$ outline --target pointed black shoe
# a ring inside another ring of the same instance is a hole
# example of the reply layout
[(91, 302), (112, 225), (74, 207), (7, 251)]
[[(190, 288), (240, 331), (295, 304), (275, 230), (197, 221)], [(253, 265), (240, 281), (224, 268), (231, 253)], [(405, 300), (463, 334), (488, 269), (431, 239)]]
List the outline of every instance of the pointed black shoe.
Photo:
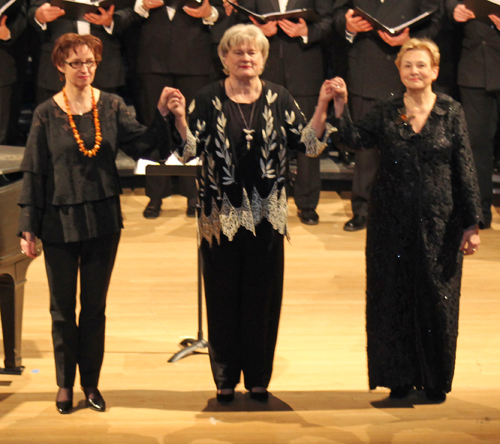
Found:
[[(73, 409), (73, 388), (59, 388), (56, 398), (56, 406), (57, 411), (61, 414), (70, 414)], [(57, 400), (60, 396), (61, 395), (67, 395), (62, 397), (67, 399), (63, 401), (59, 401)]]
[(231, 393), (226, 394), (218, 393), (216, 394), (216, 398), (220, 405), (226, 405), (234, 401), (234, 397), (235, 397), (234, 391)]
[(72, 399), (71, 400), (65, 401), (56, 401), (56, 408), (59, 413), (64, 415), (65, 414), (69, 414), (72, 412), (73, 408), (73, 404)]
[(444, 390), (435, 389), (431, 388), (424, 388), (425, 393), (428, 400), (434, 403), (444, 403), (446, 400), (446, 394)]
[(413, 387), (409, 385), (404, 385), (406, 386), (397, 387), (391, 390), (389, 397), (391, 399), (402, 399), (406, 398), (409, 394)]
[(97, 388), (87, 389), (83, 388), (84, 393), (86, 398), (86, 406), (92, 410), (99, 412), (104, 412), (106, 409), (106, 404), (101, 394)]
[(263, 392), (258, 392), (250, 391), (250, 398), (253, 400), (260, 402), (267, 402), (269, 398), (269, 393), (267, 390)]

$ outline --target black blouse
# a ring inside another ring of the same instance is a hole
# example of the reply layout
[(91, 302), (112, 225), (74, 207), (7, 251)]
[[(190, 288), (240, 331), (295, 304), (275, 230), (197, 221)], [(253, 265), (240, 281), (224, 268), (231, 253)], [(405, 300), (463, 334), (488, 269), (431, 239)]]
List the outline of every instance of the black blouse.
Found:
[[(120, 230), (123, 227), (119, 199), (121, 188), (115, 161), (119, 148), (136, 160), (141, 157), (156, 160), (167, 158), (167, 126), (158, 112), (151, 128), (146, 128), (136, 121), (121, 98), (102, 91), (97, 105), (103, 140), (96, 157), (88, 157), (80, 152), (69, 123), (68, 115), (57, 104), (53, 98), (43, 103), (36, 109), (21, 168), (24, 173), (23, 189), (18, 203), (21, 207), (19, 231), (32, 232), (44, 242), (73, 242), (106, 235)], [(87, 148), (93, 147), (95, 142), (95, 128), (92, 111), (74, 118), (78, 131)]]

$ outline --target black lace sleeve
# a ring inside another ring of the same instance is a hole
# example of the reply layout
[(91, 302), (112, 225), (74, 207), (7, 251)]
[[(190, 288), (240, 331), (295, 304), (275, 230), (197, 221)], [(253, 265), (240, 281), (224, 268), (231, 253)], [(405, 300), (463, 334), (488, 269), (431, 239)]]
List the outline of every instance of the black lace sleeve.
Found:
[(481, 212), (479, 191), (476, 172), (472, 152), (470, 146), (466, 123), (464, 113), (462, 107), (456, 103), (456, 112), (453, 123), (454, 146), (453, 157), (453, 176), (455, 181), (458, 185), (463, 217), (463, 228), (467, 229), (479, 223)]
[(383, 107), (382, 103), (376, 103), (358, 125), (354, 124), (351, 118), (349, 110), (346, 105), (343, 113), (339, 118), (332, 116), (327, 121), (339, 130), (335, 133), (331, 134), (336, 145), (340, 146), (348, 150), (356, 150), (371, 149), (378, 145), (379, 139), (381, 138), (383, 130)]

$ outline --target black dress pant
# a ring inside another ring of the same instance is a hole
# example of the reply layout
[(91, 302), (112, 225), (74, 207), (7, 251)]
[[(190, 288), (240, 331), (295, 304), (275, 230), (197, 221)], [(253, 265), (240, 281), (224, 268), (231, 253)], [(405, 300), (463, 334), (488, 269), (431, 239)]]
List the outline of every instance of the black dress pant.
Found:
[[(140, 115), (144, 120), (144, 125), (149, 125), (152, 123), (159, 98), (164, 87), (173, 87), (179, 89), (186, 99), (186, 105), (188, 106), (198, 91), (210, 83), (210, 76), (179, 75), (175, 75), (156, 73), (150, 74), (140, 74), (140, 82), (142, 94), (140, 97)], [(145, 186), (145, 193), (151, 199), (156, 200), (160, 200), (172, 194), (172, 185), (171, 178), (166, 176), (150, 176), (146, 175)], [(188, 206), (195, 206), (197, 199), (197, 191), (195, 179), (191, 177), (179, 177), (179, 193), (188, 198)]]
[(482, 88), (474, 88), (460, 87), (460, 94), (468, 129), (470, 142), (476, 168), (481, 198), (481, 202), (483, 217), (483, 221), (486, 226), (490, 225), (492, 217), (491, 208), (493, 201), (493, 183), (492, 178), (494, 163), (494, 159), (495, 135), (498, 128), (500, 104), (500, 91), (487, 91)]
[(220, 246), (215, 240), (211, 247), (204, 238), (201, 248), (207, 309), (210, 360), (214, 379), (218, 389), (234, 388), (240, 380), (240, 373), (243, 372), (245, 387), (249, 390), (254, 387), (267, 387), (271, 377), (281, 307), (283, 286), (284, 258), (283, 236), (273, 229), (268, 220), (264, 220), (256, 227), (256, 235), (241, 227), (231, 242), (222, 234)]
[[(74, 384), (77, 364), (79, 368), (81, 387), (97, 387), (104, 355), (105, 319), (106, 298), (121, 232), (109, 235), (78, 242), (58, 243), (44, 243), (44, 253), (50, 292), (50, 310), (52, 318), (52, 333), (56, 368), (57, 386), (65, 388), (72, 388)], [(78, 324), (76, 320), (76, 301), (78, 272), (80, 272), (80, 310)]]
[[(358, 216), (367, 217), (368, 213), (368, 206), (372, 185), (379, 166), (380, 156), (378, 149), (368, 149), (370, 150), (357, 151), (355, 155), (355, 163), (353, 175), (351, 203), (353, 215)], [(354, 95), (350, 95), (349, 99), (350, 105), (350, 109), (353, 121), (356, 123), (362, 120), (364, 116), (376, 102), (376, 100)]]

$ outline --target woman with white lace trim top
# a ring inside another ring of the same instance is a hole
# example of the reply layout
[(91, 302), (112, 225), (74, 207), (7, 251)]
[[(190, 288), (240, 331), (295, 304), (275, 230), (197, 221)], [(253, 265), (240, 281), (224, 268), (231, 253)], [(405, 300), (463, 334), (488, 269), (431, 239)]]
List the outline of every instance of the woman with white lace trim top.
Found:
[(172, 89), (168, 103), (178, 134), (184, 161), (199, 155), (203, 162), (202, 175), (199, 181), (198, 217), (207, 308), (210, 358), (219, 403), (233, 402), (235, 388), (243, 371), (245, 386), (253, 400), (266, 402), (268, 398), (267, 389), (271, 376), (282, 299), (284, 260), (283, 238), (287, 231), (286, 165), (288, 148), (301, 151), (312, 157), (320, 156), (333, 127), (325, 124), (329, 97), (321, 90), (316, 111), (309, 125), (289, 92), (284, 88), (260, 79), (269, 50), (269, 42), (256, 25), (236, 25), (226, 31), (219, 45), (218, 52), (228, 77), (201, 90), (190, 105), (186, 119), (184, 98), (178, 90)]

